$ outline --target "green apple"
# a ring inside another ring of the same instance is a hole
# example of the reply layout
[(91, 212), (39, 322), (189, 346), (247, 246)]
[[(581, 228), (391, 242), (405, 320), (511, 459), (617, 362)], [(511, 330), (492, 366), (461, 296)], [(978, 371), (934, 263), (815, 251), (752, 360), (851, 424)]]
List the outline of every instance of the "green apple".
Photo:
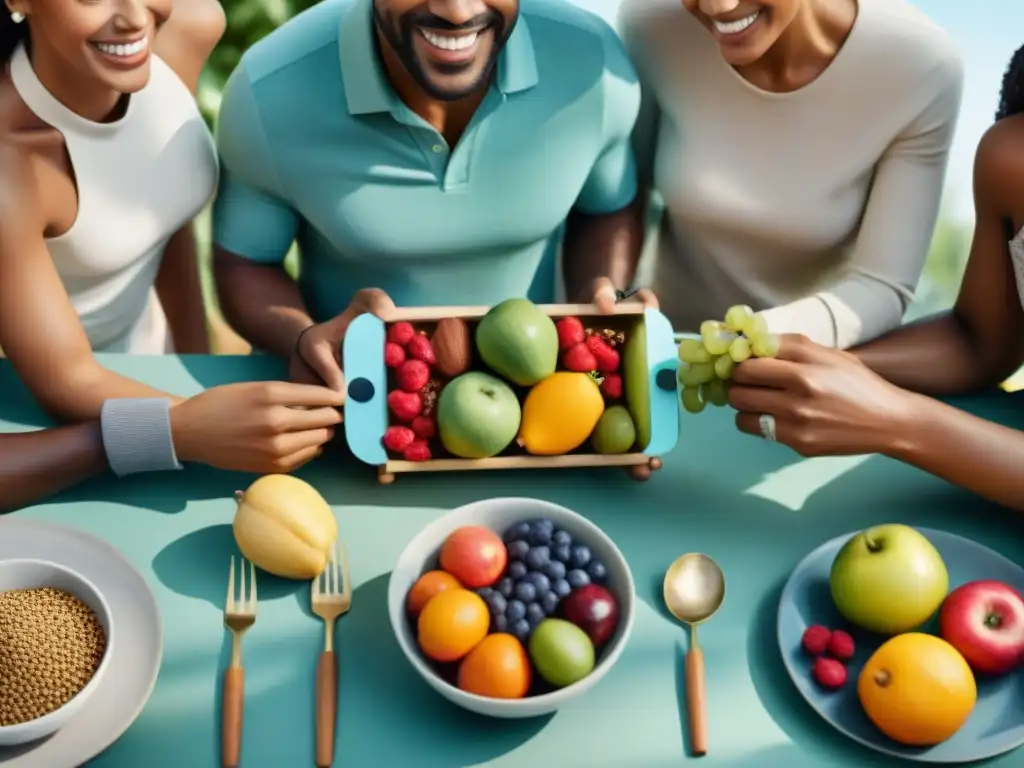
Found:
[(894, 635), (910, 631), (921, 626), (937, 611), (948, 592), (949, 580), (946, 567), (939, 553), (928, 539), (914, 528), (899, 524), (889, 524), (871, 528), (855, 535), (840, 549), (833, 562), (830, 574), (830, 589), (836, 608), (853, 624), (869, 631), (887, 635)]
[(582, 629), (566, 620), (553, 618), (543, 620), (532, 633), (529, 642), (529, 653), (537, 671), (544, 680), (556, 687), (565, 687), (579, 681), (591, 673), (595, 665), (595, 648), (590, 638)]

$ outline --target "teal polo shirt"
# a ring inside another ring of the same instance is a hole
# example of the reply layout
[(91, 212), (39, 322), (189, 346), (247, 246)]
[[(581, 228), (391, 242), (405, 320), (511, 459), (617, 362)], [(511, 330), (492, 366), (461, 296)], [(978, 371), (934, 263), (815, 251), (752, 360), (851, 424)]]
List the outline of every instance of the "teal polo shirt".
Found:
[(294, 241), (300, 246), (300, 288), (313, 318), (321, 322), (344, 310), (357, 289), (381, 287), (401, 306), (492, 305), (513, 296), (547, 303), (555, 299), (556, 252), (563, 222), (572, 208), (588, 214), (606, 214), (625, 208), (636, 196), (636, 168), (629, 141), (640, 100), (637, 76), (616, 34), (603, 20), (563, 0), (523, 0), (518, 21), (499, 58), (493, 83), (467, 129), (454, 147), (399, 99), (388, 83), (375, 47), (370, 0), (324, 0), (248, 49), (226, 86), (220, 110), (217, 141), (223, 169), (214, 209), (214, 241), (229, 252), (263, 264), (281, 264)]

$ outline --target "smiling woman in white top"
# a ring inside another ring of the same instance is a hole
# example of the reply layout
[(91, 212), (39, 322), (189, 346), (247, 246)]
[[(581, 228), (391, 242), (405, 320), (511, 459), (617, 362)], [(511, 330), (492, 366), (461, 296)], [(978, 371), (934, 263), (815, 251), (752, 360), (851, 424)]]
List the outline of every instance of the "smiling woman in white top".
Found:
[(705, 319), (721, 319), (729, 305), (745, 304), (764, 311), (772, 331), (804, 334), (824, 346), (846, 348), (865, 342), (898, 326), (914, 295), (931, 240), (962, 92), (962, 62), (948, 35), (904, 0), (681, 0), (623, 0), (619, 25), (644, 83), (644, 102), (636, 136), (642, 179), (660, 193), (664, 206), (652, 286), (666, 312), (679, 329), (694, 330)]
[(192, 95), (202, 66), (224, 30), (224, 14), (215, 0), (6, 0), (8, 16), (0, 16), (0, 55), (10, 66), (0, 78), (0, 346), (42, 405), (57, 416), (78, 420), (98, 417), (104, 399), (166, 397), (163, 393), (103, 369), (93, 351), (161, 354), (173, 347), (182, 352), (207, 352), (208, 344), (191, 221), (212, 196), (217, 177), (216, 150)]

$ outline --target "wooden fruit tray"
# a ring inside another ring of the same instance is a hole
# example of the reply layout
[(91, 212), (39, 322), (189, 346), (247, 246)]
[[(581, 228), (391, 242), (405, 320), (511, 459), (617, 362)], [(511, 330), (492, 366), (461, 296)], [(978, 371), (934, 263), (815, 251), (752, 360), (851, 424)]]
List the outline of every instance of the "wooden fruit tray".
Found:
[[(348, 328), (341, 352), (348, 385), (345, 418), (345, 436), (355, 457), (378, 469), (378, 482), (389, 485), (399, 473), (513, 469), (546, 469), (596, 467), (640, 468), (632, 474), (640, 480), (650, 474), (642, 469), (660, 467), (659, 456), (674, 449), (678, 436), (677, 346), (670, 322), (658, 311), (633, 303), (618, 305), (612, 315), (601, 315), (594, 305), (539, 305), (540, 309), (555, 320), (568, 316), (578, 317), (586, 326), (620, 330), (626, 334), (626, 345), (638, 342), (645, 344), (644, 354), (636, 356), (645, 369), (629, 378), (646, 382), (646, 392), (625, 390), (624, 398), (636, 425), (638, 440), (629, 453), (610, 455), (592, 453), (588, 442), (581, 449), (564, 455), (538, 456), (526, 454), (514, 444), (501, 455), (492, 458), (470, 459), (445, 456), (438, 440), (435, 457), (425, 461), (412, 461), (391, 457), (381, 441), (391, 421), (387, 403), (390, 373), (383, 358), (388, 326), (407, 320), (419, 331), (430, 333), (437, 322), (446, 318), (460, 318), (472, 327), (489, 311), (489, 307), (435, 307), (398, 309), (385, 321), (370, 314), (359, 315)], [(471, 370), (488, 370), (477, 359)]]

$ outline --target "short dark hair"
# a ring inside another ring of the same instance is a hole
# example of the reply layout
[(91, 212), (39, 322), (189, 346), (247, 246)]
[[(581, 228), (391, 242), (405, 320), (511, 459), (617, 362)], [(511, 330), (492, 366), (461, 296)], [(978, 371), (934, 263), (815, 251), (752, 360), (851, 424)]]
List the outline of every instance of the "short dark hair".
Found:
[(1013, 54), (1003, 78), (998, 109), (996, 115), (997, 121), (1013, 115), (1024, 113), (1024, 45)]

